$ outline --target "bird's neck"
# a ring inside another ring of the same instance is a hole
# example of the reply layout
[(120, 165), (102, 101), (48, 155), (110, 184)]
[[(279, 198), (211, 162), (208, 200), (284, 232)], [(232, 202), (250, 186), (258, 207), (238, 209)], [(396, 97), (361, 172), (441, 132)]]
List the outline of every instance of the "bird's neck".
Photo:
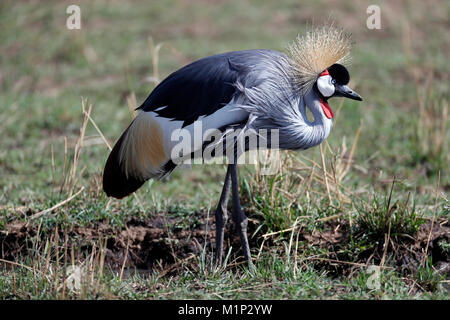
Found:
[[(306, 124), (305, 129), (306, 140), (308, 141), (308, 147), (316, 146), (325, 140), (331, 132), (333, 120), (326, 116), (322, 108), (319, 95), (313, 90), (310, 90), (305, 96), (300, 110), (304, 118)], [(309, 121), (306, 115), (306, 111), (305, 106), (311, 111), (314, 117), (314, 121)]]

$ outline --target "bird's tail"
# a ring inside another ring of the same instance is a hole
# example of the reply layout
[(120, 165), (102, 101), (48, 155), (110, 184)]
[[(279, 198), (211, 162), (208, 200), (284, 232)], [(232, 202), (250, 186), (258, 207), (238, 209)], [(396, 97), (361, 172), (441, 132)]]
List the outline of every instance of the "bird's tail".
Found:
[(164, 173), (164, 164), (168, 161), (164, 149), (162, 135), (162, 131), (157, 121), (149, 114), (142, 111), (124, 132), (115, 145), (108, 158), (105, 167), (103, 175), (103, 189), (107, 195), (120, 199), (130, 194), (140, 188), (145, 181), (151, 178), (160, 178)]

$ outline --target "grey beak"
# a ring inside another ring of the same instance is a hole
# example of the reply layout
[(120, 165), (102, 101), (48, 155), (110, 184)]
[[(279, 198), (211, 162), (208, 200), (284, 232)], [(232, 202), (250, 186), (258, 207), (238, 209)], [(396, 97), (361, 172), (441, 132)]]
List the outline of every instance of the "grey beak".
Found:
[(355, 100), (361, 101), (363, 100), (361, 96), (354, 91), (349, 87), (346, 85), (340, 85), (336, 84), (335, 87), (335, 92), (333, 96), (338, 97), (344, 97)]

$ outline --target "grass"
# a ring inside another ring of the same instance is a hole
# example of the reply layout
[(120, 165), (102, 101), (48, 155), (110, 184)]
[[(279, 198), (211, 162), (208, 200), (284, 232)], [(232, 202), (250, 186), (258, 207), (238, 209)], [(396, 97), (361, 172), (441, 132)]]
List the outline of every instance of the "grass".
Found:
[(419, 229), (420, 225), (424, 223), (424, 219), (418, 216), (415, 210), (415, 205), (409, 206), (409, 196), (403, 201), (395, 201), (393, 204), (392, 193), (395, 181), (394, 179), (389, 196), (382, 200), (377, 198), (377, 195), (374, 195), (373, 199), (363, 207), (358, 208), (358, 218), (357, 225), (366, 233), (376, 238), (388, 234), (393, 236), (406, 235), (413, 236)]
[[(365, 27), (367, 1), (356, 4), (309, 1), (301, 5), (296, 1), (234, 1), (209, 3), (173, 0), (165, 2), (80, 2), (83, 29), (74, 32), (65, 28), (67, 2), (23, 2), (3, 1), (0, 5), (0, 136), (0, 241), (0, 297), (4, 299), (253, 299), (448, 299), (448, 268), (449, 252), (448, 225), (449, 151), (448, 106), (449, 44), (446, 26), (450, 6), (443, 0), (437, 6), (415, 1), (400, 5), (382, 2), (382, 30), (370, 30)], [(244, 166), (240, 168), (241, 195), (249, 225), (255, 269), (246, 268), (239, 259), (239, 241), (232, 237), (226, 239), (227, 260), (220, 270), (212, 262), (214, 209), (220, 194), (224, 165), (193, 166), (192, 170), (177, 170), (168, 181), (146, 183), (135, 195), (120, 201), (107, 198), (101, 189), (101, 174), (110, 147), (134, 115), (130, 110), (145, 99), (158, 81), (188, 62), (216, 52), (254, 48), (282, 49), (312, 21), (320, 24), (328, 14), (353, 34), (354, 44), (350, 86), (363, 96), (365, 102), (329, 101), (336, 115), (332, 134), (322, 146), (297, 153), (280, 152), (280, 164), (274, 175), (261, 175), (262, 167)], [(373, 266), (379, 268), (378, 286), (373, 287)]]

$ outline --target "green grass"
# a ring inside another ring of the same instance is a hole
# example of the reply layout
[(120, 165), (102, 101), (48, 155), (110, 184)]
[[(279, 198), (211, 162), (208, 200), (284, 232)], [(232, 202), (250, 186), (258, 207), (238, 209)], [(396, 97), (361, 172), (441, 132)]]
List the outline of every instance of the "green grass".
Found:
[[(293, 1), (171, 1), (144, 2), (81, 1), (82, 30), (69, 31), (65, 25), (67, 3), (59, 1), (33, 2), (2, 1), (0, 8), (0, 234), (3, 249), (12, 242), (11, 228), (29, 223), (23, 249), (18, 254), (0, 263), (0, 297), (6, 299), (82, 298), (165, 299), (181, 298), (210, 299), (232, 298), (345, 299), (448, 299), (448, 274), (439, 273), (430, 248), (429, 257), (410, 269), (397, 267), (401, 254), (389, 246), (383, 259), (385, 236), (389, 235), (401, 248), (413, 248), (410, 238), (418, 238), (422, 228), (432, 221), (436, 225), (448, 221), (449, 157), (448, 101), (449, 49), (447, 26), (450, 7), (446, 0), (435, 4), (412, 1), (400, 6), (381, 1), (382, 30), (367, 30), (366, 23), (368, 2)], [(155, 86), (150, 77), (162, 78), (190, 61), (219, 52), (257, 48), (281, 50), (310, 24), (325, 22), (329, 15), (354, 36), (350, 86), (363, 96), (365, 102), (330, 100), (336, 116), (332, 133), (322, 148), (324, 167), (319, 147), (297, 153), (281, 153), (283, 165), (276, 175), (260, 176), (258, 168), (248, 165), (240, 169), (242, 202), (250, 218), (255, 270), (245, 268), (236, 261), (237, 248), (233, 245), (226, 267), (215, 271), (211, 258), (211, 244), (203, 244), (203, 254), (174, 259), (173, 270), (162, 261), (150, 271), (122, 269), (109, 264), (101, 245), (105, 238), (113, 238), (128, 227), (130, 220), (141, 222), (150, 221), (164, 212), (169, 222), (167, 246), (177, 247), (179, 240), (169, 237), (180, 230), (188, 231), (203, 228), (205, 211), (211, 215), (220, 195), (225, 168), (219, 165), (195, 166), (191, 169), (176, 170), (168, 181), (146, 183), (136, 194), (121, 201), (108, 199), (101, 189), (101, 176), (108, 149), (91, 122), (87, 122), (83, 148), (77, 157), (75, 148), (83, 120), (81, 96), (93, 105), (91, 116), (110, 143), (115, 141), (131, 119), (127, 99), (134, 93), (139, 105)], [(86, 266), (84, 282), (79, 290), (71, 291), (67, 286), (65, 269), (72, 264)], [(380, 289), (368, 288), (368, 265), (379, 265), (383, 261), (385, 268), (381, 268)], [(106, 225), (109, 234), (87, 240), (75, 234), (79, 228), (97, 229)], [(29, 217), (62, 202), (83, 187), (83, 191), (71, 201), (35, 220)], [(449, 241), (444, 239), (435, 240), (445, 260), (449, 257)], [(336, 237), (340, 229), (345, 231), (336, 241), (321, 242), (317, 235)], [(156, 65), (150, 45), (162, 44)], [(74, 156), (77, 160), (76, 172), (70, 176)], [(390, 190), (394, 177), (398, 181), (390, 197)]]
[(378, 238), (388, 233), (393, 236), (407, 235), (412, 236), (419, 230), (420, 225), (424, 223), (424, 219), (418, 216), (415, 210), (415, 204), (409, 205), (409, 193), (406, 200), (402, 201), (396, 201), (392, 198), (392, 194), (394, 187), (395, 180), (394, 179), (389, 196), (386, 196), (383, 200), (379, 199), (377, 195), (374, 195), (372, 201), (358, 208), (358, 213), (357, 222), (360, 229), (374, 238)]

